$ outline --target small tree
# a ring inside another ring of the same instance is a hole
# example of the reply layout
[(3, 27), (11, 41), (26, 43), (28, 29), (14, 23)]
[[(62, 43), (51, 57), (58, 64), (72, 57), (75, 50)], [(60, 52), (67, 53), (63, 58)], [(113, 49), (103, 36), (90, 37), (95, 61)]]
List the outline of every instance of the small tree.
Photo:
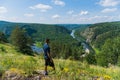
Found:
[(7, 42), (7, 39), (4, 33), (2, 32), (0, 32), (0, 43)]
[(115, 65), (119, 62), (118, 61), (120, 54), (120, 41), (119, 43), (120, 39), (118, 36), (118, 38), (112, 39), (110, 39), (106, 40), (105, 44), (103, 45), (101, 51), (97, 56), (98, 56), (97, 61), (99, 65), (104, 66), (108, 66), (109, 63)]
[(29, 41), (28, 40), (29, 37), (27, 36), (25, 30), (22, 29), (18, 27), (17, 27), (12, 31), (11, 36), (11, 38), (10, 36), (12, 44), (16, 47), (17, 50), (23, 53), (25, 53), (31, 55), (32, 53), (32, 52)]
[(86, 61), (90, 64), (96, 64), (96, 60), (95, 55), (94, 53), (89, 53), (86, 57)]

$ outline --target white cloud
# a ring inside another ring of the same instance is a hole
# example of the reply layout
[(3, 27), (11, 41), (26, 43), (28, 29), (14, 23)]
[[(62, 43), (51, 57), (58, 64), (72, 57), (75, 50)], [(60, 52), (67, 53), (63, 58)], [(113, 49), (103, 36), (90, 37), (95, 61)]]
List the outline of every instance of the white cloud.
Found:
[(81, 11), (79, 15), (87, 15), (88, 13), (88, 11)]
[(111, 6), (118, 6), (116, 5), (120, 4), (120, 0), (100, 0), (99, 4), (102, 6), (106, 7)]
[(65, 2), (64, 2), (60, 0), (52, 0), (52, 1), (55, 5), (64, 6), (65, 6)]
[(2, 6), (0, 6), (0, 13), (6, 13), (7, 12), (7, 8), (6, 8)]
[(45, 12), (50, 9), (51, 9), (53, 8), (49, 5), (42, 4), (38, 4), (30, 7), (32, 9), (40, 9), (41, 12)]
[(67, 14), (73, 14), (75, 12), (72, 10), (70, 11), (68, 11)]
[(19, 21), (19, 18), (14, 16), (10, 17), (7, 19), (10, 21)]
[(33, 17), (35, 15), (30, 13), (28, 14), (29, 13), (25, 14), (24, 15), (24, 16), (29, 17)]
[(4, 16), (0, 16), (0, 20), (4, 20), (6, 18)]
[(101, 11), (103, 13), (107, 13), (117, 11), (117, 8), (106, 8)]
[(19, 20), (19, 18), (14, 16), (10, 17), (0, 16), (0, 20), (11, 21), (11, 22), (15, 21), (15, 22)]
[[(120, 18), (118, 19), (117, 20), (116, 16), (112, 16), (102, 15), (91, 16), (87, 17), (85, 16), (81, 16), (75, 15), (74, 17), (70, 17), (68, 20), (68, 24), (69, 22), (74, 23), (84, 23), (82, 24), (87, 23), (93, 23), (106, 22), (112, 21), (119, 20)], [(117, 17), (118, 17), (118, 16), (117, 15)], [(66, 21), (67, 21), (67, 20), (66, 19)], [(63, 20), (63, 22), (64, 22), (64, 21)]]
[(94, 21), (94, 23), (102, 22), (106, 22), (113, 21), (115, 18), (115, 16), (102, 16), (98, 15), (100, 16), (97, 15), (95, 16), (93, 16), (88, 18), (90, 22), (91, 21)]
[(52, 16), (53, 19), (57, 19), (60, 18), (60, 15), (56, 14)]

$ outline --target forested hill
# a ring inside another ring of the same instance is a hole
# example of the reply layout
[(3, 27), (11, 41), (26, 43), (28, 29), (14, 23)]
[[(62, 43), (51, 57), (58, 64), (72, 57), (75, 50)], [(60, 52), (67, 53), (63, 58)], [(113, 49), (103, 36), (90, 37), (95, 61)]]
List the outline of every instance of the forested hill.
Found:
[(120, 37), (120, 21), (118, 22), (110, 22), (100, 23), (94, 24), (89, 27), (82, 32), (81, 31), (81, 35), (85, 37), (88, 41), (94, 45), (94, 46), (99, 48), (100, 47), (104, 44), (107, 39), (112, 39), (118, 37)]
[(49, 38), (53, 40), (61, 40), (61, 41), (65, 39), (71, 40), (72, 38), (70, 35), (70, 31), (64, 27), (60, 26), (59, 27), (56, 25), (43, 24), (29, 23), (14, 23), (10, 22), (0, 21), (0, 31), (4, 32), (5, 34), (9, 36), (10, 35), (12, 30), (16, 27), (20, 27), (24, 29), (25, 29), (29, 36), (30, 35), (34, 40), (38, 40), (42, 41), (46, 38)]
[(58, 26), (62, 26), (68, 29), (68, 30), (79, 29), (81, 30), (82, 28), (86, 28), (92, 24), (55, 24)]

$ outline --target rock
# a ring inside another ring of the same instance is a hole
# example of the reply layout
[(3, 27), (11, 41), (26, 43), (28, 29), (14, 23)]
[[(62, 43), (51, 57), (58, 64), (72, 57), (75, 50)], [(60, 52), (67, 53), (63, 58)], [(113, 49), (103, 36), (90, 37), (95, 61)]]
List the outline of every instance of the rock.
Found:
[(24, 79), (25, 80), (41, 80), (41, 76), (39, 75), (35, 76), (30, 76)]
[(6, 71), (3, 76), (3, 80), (24, 80), (24, 76), (18, 73), (9, 71)]
[(36, 74), (44, 75), (44, 70), (37, 70), (32, 73)]
[(2, 80), (1, 76), (0, 79), (1, 80)]
[(97, 76), (95, 76), (91, 78), (93, 79), (91, 80), (96, 80), (100, 77)]
[(18, 72), (15, 70), (16, 71), (12, 70), (8, 70), (10, 71), (7, 71), (4, 73), (2, 78), (0, 78), (0, 80), (51, 80), (49, 76), (45, 76), (44, 74), (44, 70), (38, 70), (33, 72), (33, 75), (28, 76), (26, 77), (22, 74)]

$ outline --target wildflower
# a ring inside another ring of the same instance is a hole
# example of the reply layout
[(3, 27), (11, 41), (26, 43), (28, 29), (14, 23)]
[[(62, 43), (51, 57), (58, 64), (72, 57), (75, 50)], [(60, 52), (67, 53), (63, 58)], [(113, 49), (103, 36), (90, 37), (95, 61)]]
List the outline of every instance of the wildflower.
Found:
[(18, 70), (15, 68), (10, 68), (10, 71), (15, 72)]
[(16, 68), (11, 68), (10, 71), (13, 72), (22, 74), (26, 73), (22, 70), (20, 70)]
[(104, 79), (106, 80), (110, 80), (112, 78), (108, 75), (104, 75)]
[(63, 71), (68, 72), (70, 70), (68, 68), (64, 68)]
[(78, 74), (82, 72), (81, 71), (80, 69), (76, 70), (78, 71)]

